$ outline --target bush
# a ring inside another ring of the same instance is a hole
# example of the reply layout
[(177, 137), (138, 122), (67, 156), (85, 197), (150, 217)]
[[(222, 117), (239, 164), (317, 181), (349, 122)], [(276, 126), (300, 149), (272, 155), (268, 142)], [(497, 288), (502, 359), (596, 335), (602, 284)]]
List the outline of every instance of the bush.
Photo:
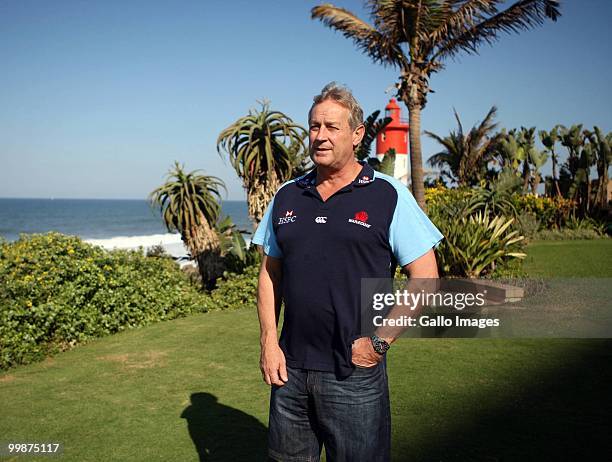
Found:
[(172, 255), (168, 254), (163, 245), (159, 244), (156, 244), (146, 249), (146, 253), (144, 254), (148, 257), (157, 258), (165, 258), (172, 259)]
[(110, 251), (84, 243), (77, 237), (52, 232), (45, 234), (21, 235), (19, 240), (12, 243), (0, 242), (0, 369), (43, 358), (46, 354), (67, 349), (90, 338), (109, 334), (200, 311), (205, 311), (207, 297), (195, 289), (172, 260), (164, 258), (147, 258), (139, 251), (118, 250)]
[(539, 221), (540, 225), (539, 229), (543, 229), (560, 228), (565, 227), (570, 217), (575, 204), (572, 200), (567, 199), (560, 197), (548, 197), (536, 196), (533, 194), (512, 194), (512, 200), (519, 214), (529, 214), (534, 216)]
[(516, 272), (511, 261), (522, 258), (526, 255), (522, 252), (524, 236), (520, 234), (520, 225), (515, 216), (515, 210), (510, 200), (510, 195), (501, 189), (474, 188), (470, 189), (447, 189), (442, 186), (426, 190), (428, 215), (445, 237), (437, 248), (437, 253), (441, 274), (449, 276), (483, 277), (503, 272), (504, 268), (512, 266), (512, 273)]
[(209, 298), (206, 303), (205, 307), (209, 310), (217, 310), (234, 309), (244, 307), (256, 309), (256, 302), (259, 266), (253, 265), (245, 268), (243, 274), (231, 273), (226, 273), (223, 278), (217, 281), (217, 288), (212, 291)]
[(485, 276), (493, 272), (515, 258), (525, 258), (525, 254), (521, 252), (523, 236), (519, 235), (518, 230), (512, 228), (515, 219), (499, 215), (494, 217), (490, 214), (480, 211), (476, 213), (457, 217), (450, 216), (434, 218), (434, 222), (445, 237), (438, 248), (438, 253), (441, 272), (446, 275), (463, 276), (473, 278)]
[(536, 235), (540, 226), (540, 222), (534, 214), (523, 212), (517, 218), (517, 220), (520, 232), (527, 240), (533, 239)]

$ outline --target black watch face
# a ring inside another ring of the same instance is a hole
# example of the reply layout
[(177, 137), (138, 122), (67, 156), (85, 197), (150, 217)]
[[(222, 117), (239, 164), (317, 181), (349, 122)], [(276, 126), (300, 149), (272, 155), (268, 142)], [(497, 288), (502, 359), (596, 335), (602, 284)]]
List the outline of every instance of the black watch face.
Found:
[(384, 354), (389, 348), (389, 344), (385, 341), (378, 337), (374, 336), (371, 338), (374, 350), (379, 354)]

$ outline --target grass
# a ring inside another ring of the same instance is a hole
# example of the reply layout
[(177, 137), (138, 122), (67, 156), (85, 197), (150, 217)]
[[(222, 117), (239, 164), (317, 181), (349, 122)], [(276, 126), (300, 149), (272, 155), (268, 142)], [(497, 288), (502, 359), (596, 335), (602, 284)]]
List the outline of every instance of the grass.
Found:
[(595, 239), (593, 240), (551, 241), (537, 241), (529, 246), (524, 265), (525, 270), (532, 276), (551, 277), (612, 277), (612, 239)]
[[(40, 363), (16, 368), (0, 375), (0, 441), (32, 441), (61, 442), (64, 446), (61, 461), (249, 461), (264, 460), (269, 389), (261, 380), (258, 368), (258, 330), (256, 313), (245, 309), (196, 315), (100, 339)], [(595, 459), (596, 451), (609, 450), (612, 342), (608, 340), (534, 339), (401, 339), (391, 348), (388, 359), (393, 421), (393, 460), (570, 460)], [(612, 276), (609, 262), (610, 244), (596, 247), (594, 241), (558, 243), (533, 243), (529, 249), (528, 271), (532, 274), (549, 275), (552, 267), (571, 268), (581, 276)], [(29, 456), (27, 460), (50, 460)]]

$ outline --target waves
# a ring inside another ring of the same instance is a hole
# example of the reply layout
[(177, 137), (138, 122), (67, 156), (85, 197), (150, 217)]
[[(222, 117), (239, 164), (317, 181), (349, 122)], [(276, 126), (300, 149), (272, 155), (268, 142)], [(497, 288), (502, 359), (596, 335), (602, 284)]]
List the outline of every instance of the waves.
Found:
[(102, 239), (84, 239), (84, 241), (90, 244), (100, 246), (107, 250), (118, 249), (136, 249), (141, 246), (145, 252), (149, 248), (157, 245), (161, 245), (169, 255), (178, 260), (181, 265), (188, 263), (188, 251), (182, 242), (180, 234), (166, 233), (164, 234), (158, 234), (135, 236), (118, 236)]
[[(132, 236), (117, 236), (109, 238), (97, 239), (84, 239), (84, 242), (101, 247), (108, 250), (117, 249), (137, 249), (141, 246), (145, 252), (149, 248), (160, 244), (165, 250), (169, 254), (183, 266), (190, 263), (187, 249), (183, 243), (180, 234), (174, 233), (165, 233), (159, 234)], [(245, 236), (245, 240), (248, 246), (251, 240)]]

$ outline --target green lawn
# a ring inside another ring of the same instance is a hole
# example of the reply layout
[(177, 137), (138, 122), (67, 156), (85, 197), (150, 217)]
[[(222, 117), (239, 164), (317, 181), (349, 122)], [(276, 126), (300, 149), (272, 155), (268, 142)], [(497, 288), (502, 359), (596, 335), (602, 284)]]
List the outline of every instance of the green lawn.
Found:
[(529, 246), (524, 265), (527, 272), (532, 276), (553, 277), (612, 277), (612, 239), (606, 239), (563, 241), (538, 241)]
[[(192, 316), (101, 339), (38, 364), (16, 368), (0, 375), (0, 441), (61, 442), (65, 447), (62, 455), (52, 460), (79, 461), (249, 461), (264, 460), (269, 388), (261, 381), (258, 366), (258, 330), (256, 313), (245, 309)], [(612, 341), (606, 340), (400, 339), (391, 349), (388, 357), (393, 419), (393, 460), (593, 460), (597, 450), (612, 449), (609, 444), (612, 378)], [(531, 274), (550, 274), (551, 268), (573, 268), (579, 276), (612, 276), (609, 259), (612, 248), (607, 241), (576, 241), (561, 243), (533, 243), (529, 249), (528, 268)], [(46, 458), (15, 458), (7, 460), (50, 460)]]

